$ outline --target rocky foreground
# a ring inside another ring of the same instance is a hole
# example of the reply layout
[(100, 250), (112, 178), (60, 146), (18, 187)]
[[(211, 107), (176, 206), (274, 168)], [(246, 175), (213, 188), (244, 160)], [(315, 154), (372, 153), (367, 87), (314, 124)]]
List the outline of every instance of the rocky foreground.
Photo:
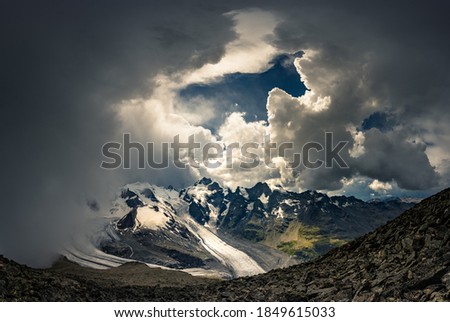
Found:
[(266, 274), (226, 281), (216, 281), (192, 277), (181, 272), (150, 269), (140, 264), (128, 264), (117, 269), (106, 271), (97, 271), (62, 262), (51, 269), (39, 270), (26, 267), (0, 257), (0, 300), (13, 301), (450, 301), (450, 188), (434, 196), (430, 197), (379, 229), (343, 246), (333, 250), (315, 261), (282, 269), (273, 270)]
[(279, 270), (275, 270), (263, 275), (235, 280), (217, 285), (207, 286), (204, 294), (197, 299), (222, 300), (259, 300), (282, 301), (448, 301), (450, 297), (450, 188), (427, 199), (384, 226), (348, 244), (333, 250), (316, 261)]

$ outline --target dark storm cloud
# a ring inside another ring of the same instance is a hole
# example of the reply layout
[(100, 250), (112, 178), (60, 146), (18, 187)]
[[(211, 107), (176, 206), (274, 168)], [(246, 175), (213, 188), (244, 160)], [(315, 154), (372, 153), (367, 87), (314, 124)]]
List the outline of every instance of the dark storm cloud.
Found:
[[(357, 1), (310, 1), (300, 4), (292, 2), (279, 9), (284, 19), (276, 29), (275, 43), (283, 50), (312, 50), (316, 52), (311, 61), (303, 61), (304, 73), (323, 95), (329, 95), (331, 99), (329, 110), (309, 118), (297, 131), (297, 139), (331, 128), (338, 139), (350, 139), (344, 129), (348, 123), (358, 127), (366, 120), (374, 121), (374, 111), (386, 116), (393, 112), (405, 127), (395, 127), (395, 121), (387, 118), (383, 124), (371, 124), (367, 127), (383, 127), (383, 134), (373, 130), (366, 134), (365, 155), (355, 158), (346, 156), (354, 176), (359, 174), (386, 181), (395, 180), (402, 189), (428, 189), (438, 185), (438, 175), (428, 159), (424, 145), (414, 139), (419, 135), (421, 139), (432, 144), (439, 142), (441, 153), (448, 152), (443, 133), (450, 135), (448, 124), (450, 117), (448, 102), (450, 81), (448, 71), (450, 67), (450, 45), (444, 31), (450, 27), (445, 15), (449, 7), (446, 3), (436, 1), (428, 2), (396, 2), (378, 1), (369, 3)], [(339, 178), (345, 175), (343, 168), (298, 173), (309, 186), (324, 189), (335, 189)], [(287, 121), (288, 114), (286, 119), (280, 118), (280, 125)], [(381, 106), (386, 111), (378, 111)]]
[[(35, 265), (46, 265), (51, 255), (56, 253), (87, 211), (86, 200), (98, 207), (96, 200), (108, 195), (122, 184), (135, 180), (148, 180), (158, 174), (102, 171), (99, 167), (101, 159), (100, 150), (102, 144), (117, 137), (118, 122), (112, 106), (121, 100), (151, 94), (151, 78), (160, 71), (165, 73), (216, 61), (221, 57), (225, 44), (235, 37), (230, 20), (222, 15), (225, 10), (185, 1), (158, 2), (74, 1), (20, 1), (3, 4), (0, 16), (2, 47), (0, 54), (1, 74), (1, 128), (3, 141), (1, 163), (1, 199), (0, 252), (17, 260)], [(193, 180), (187, 171), (171, 174), (180, 185)]]
[(423, 153), (425, 149), (425, 144), (418, 144), (409, 142), (403, 138), (401, 133), (395, 132), (383, 133), (376, 129), (368, 130), (365, 143), (366, 153), (358, 158), (358, 163), (356, 166), (359, 170), (361, 174), (387, 182), (395, 179), (400, 188), (415, 190), (427, 189), (431, 187), (435, 187), (438, 183), (438, 177), (425, 154)]
[[(336, 140), (352, 138), (343, 126), (350, 122), (358, 126), (375, 111), (365, 105), (369, 99), (386, 99), (382, 103), (418, 133), (425, 120), (441, 127), (428, 131), (432, 144), (443, 143), (448, 134), (449, 71), (450, 44), (446, 38), (448, 5), (444, 2), (374, 2), (370, 4), (357, 1), (240, 1), (224, 3), (205, 1), (38, 1), (16, 1), (3, 4), (0, 16), (0, 33), (2, 42), (0, 88), (2, 146), (1, 165), (1, 197), (0, 252), (19, 261), (34, 265), (46, 265), (61, 248), (67, 237), (79, 226), (80, 218), (102, 207), (102, 201), (122, 184), (138, 180), (147, 180), (153, 183), (182, 185), (193, 182), (190, 172), (180, 170), (162, 173), (126, 171), (107, 172), (99, 169), (101, 144), (119, 137), (120, 124), (114, 106), (123, 100), (149, 96), (153, 88), (153, 77), (158, 74), (169, 75), (199, 67), (208, 62), (216, 62), (224, 55), (224, 46), (235, 37), (232, 20), (222, 14), (234, 10), (257, 7), (275, 12), (282, 21), (272, 41), (282, 53), (313, 49), (320, 53), (304, 68), (313, 84), (323, 84), (323, 94), (334, 96), (329, 111), (306, 118), (289, 110), (289, 103), (282, 94), (273, 125), (286, 132), (292, 118), (303, 126), (292, 130), (298, 140), (315, 139), (321, 143), (324, 130), (336, 132)], [(411, 146), (403, 140), (391, 155), (386, 152), (399, 138), (404, 139), (406, 128), (400, 132), (389, 131), (381, 134), (371, 128), (366, 137), (366, 154), (353, 161), (351, 170), (326, 170), (302, 174), (304, 183), (311, 188), (338, 188), (342, 177), (362, 173), (385, 180), (394, 179), (407, 188), (420, 189), (435, 185), (437, 179), (421, 145)], [(386, 155), (394, 161), (390, 166), (380, 167)], [(405, 158), (412, 160), (408, 166), (401, 165)], [(414, 174), (418, 180), (409, 177)]]

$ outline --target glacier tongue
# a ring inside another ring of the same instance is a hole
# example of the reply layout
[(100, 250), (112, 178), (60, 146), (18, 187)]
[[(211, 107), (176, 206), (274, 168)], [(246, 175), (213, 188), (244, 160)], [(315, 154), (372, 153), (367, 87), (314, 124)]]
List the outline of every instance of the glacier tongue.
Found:
[[(209, 179), (204, 178), (195, 184), (180, 191), (155, 186), (148, 183), (136, 183), (126, 185), (116, 199), (109, 213), (104, 213), (92, 220), (90, 232), (85, 232), (85, 236), (66, 250), (67, 257), (85, 266), (104, 268), (117, 266), (128, 261), (139, 261), (154, 267), (182, 270), (191, 274), (227, 278), (260, 274), (272, 269), (292, 265), (305, 260), (310, 260), (334, 247), (369, 231), (411, 206), (398, 201), (376, 202), (367, 203), (353, 197), (337, 196), (329, 197), (325, 194), (309, 191), (300, 193), (270, 189), (266, 183), (258, 183), (252, 188), (239, 188), (234, 192)], [(308, 245), (304, 246), (303, 239), (314, 240)]]
[[(71, 244), (66, 246), (66, 248), (60, 253), (71, 261), (77, 263), (82, 266), (97, 269), (107, 269), (119, 266), (128, 262), (135, 262), (136, 260), (108, 254), (100, 250), (100, 243), (105, 236), (106, 235), (113, 236), (117, 233), (111, 229), (110, 221), (111, 217), (99, 217), (91, 220), (92, 230), (87, 231), (83, 234), (74, 237)], [(202, 268), (188, 268), (180, 270), (195, 276), (198, 276), (214, 278), (228, 278), (233, 277), (229, 274), (215, 270), (209, 270)], [(157, 268), (169, 270), (174, 270), (171, 268), (145, 262), (146, 265), (151, 268)]]
[(263, 273), (265, 272), (257, 262), (251, 258), (245, 253), (233, 247), (225, 242), (212, 232), (199, 224), (189, 217), (185, 216), (183, 217), (192, 233), (196, 235), (200, 240), (205, 249), (207, 250), (216, 258), (233, 272), (234, 277), (250, 276)]
[[(221, 263), (225, 269), (195, 267), (180, 269), (192, 275), (226, 278), (248, 276), (266, 272), (257, 262), (244, 252), (230, 245), (215, 234), (215, 227), (207, 225), (203, 226), (197, 222), (190, 216), (186, 202), (182, 200), (176, 191), (171, 191), (145, 183), (126, 184), (125, 189), (129, 189), (136, 195), (131, 197), (142, 201), (141, 206), (136, 207), (135, 225), (130, 231), (138, 233), (142, 230), (165, 231), (170, 228), (169, 219), (172, 218), (178, 225), (183, 226), (192, 233), (207, 253)], [(123, 241), (123, 233), (115, 229), (113, 223), (124, 216), (126, 209), (131, 209), (125, 203), (122, 196), (114, 202), (114, 210), (110, 214), (98, 217), (92, 220), (90, 224), (91, 229), (84, 234), (76, 237), (63, 253), (67, 258), (84, 266), (99, 269), (105, 269), (115, 267), (130, 261), (140, 260), (132, 257), (135, 252), (134, 246)], [(102, 249), (102, 242), (108, 239), (114, 240), (128, 247), (130, 254), (129, 258), (106, 253)], [(168, 269), (173, 269), (164, 265), (152, 264), (142, 259), (149, 267), (156, 267)], [(147, 190), (152, 190), (154, 198), (150, 198), (141, 192)]]

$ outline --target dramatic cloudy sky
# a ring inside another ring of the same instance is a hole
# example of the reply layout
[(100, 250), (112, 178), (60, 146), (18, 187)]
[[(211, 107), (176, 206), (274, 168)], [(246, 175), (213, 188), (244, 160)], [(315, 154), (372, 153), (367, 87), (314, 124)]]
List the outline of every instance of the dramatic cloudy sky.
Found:
[[(447, 39), (449, 5), (442, 1), (375, 1), (371, 3), (358, 1), (227, 1), (224, 5), (216, 1), (3, 1), (0, 16), (2, 46), (0, 61), (2, 154), (1, 159), (1, 198), (0, 253), (33, 265), (46, 265), (70, 235), (82, 226), (83, 219), (108, 208), (108, 201), (122, 184), (138, 181), (181, 187), (191, 184), (201, 176), (208, 176), (230, 187), (250, 186), (261, 180), (293, 190), (317, 189), (333, 194), (352, 194), (362, 198), (404, 195), (424, 197), (450, 184), (450, 121), (450, 44)], [(144, 170), (101, 170), (101, 146), (108, 141), (121, 140), (123, 133), (130, 133), (133, 140), (143, 142), (170, 142), (177, 133), (184, 140), (193, 133), (201, 143), (261, 142), (267, 134), (275, 142), (293, 142), (298, 150), (308, 141), (324, 142), (324, 132), (333, 132), (335, 141), (350, 141), (341, 154), (350, 168), (286, 169), (282, 158), (275, 158), (273, 168), (240, 169), (233, 167)]]

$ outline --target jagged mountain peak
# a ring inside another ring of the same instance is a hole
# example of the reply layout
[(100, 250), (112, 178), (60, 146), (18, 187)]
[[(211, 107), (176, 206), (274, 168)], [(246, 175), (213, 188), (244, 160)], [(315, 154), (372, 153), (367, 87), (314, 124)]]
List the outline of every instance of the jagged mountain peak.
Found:
[[(116, 211), (117, 217), (108, 233), (111, 238), (101, 244), (101, 249), (113, 255), (127, 256), (155, 264), (178, 268), (199, 267), (211, 265), (224, 268), (220, 262), (228, 260), (219, 256), (216, 250), (211, 252), (209, 247), (219, 247), (219, 253), (223, 252), (219, 245), (224, 245), (224, 239), (238, 247), (243, 244), (251, 249), (263, 247), (265, 252), (290, 256), (296, 261), (310, 260), (331, 249), (370, 231), (396, 216), (411, 205), (402, 203), (367, 203), (352, 197), (338, 196), (330, 197), (326, 194), (315, 191), (294, 192), (282, 189), (273, 189), (266, 183), (260, 182), (249, 188), (238, 187), (233, 191), (208, 178), (203, 178), (179, 192), (146, 183), (127, 184), (122, 191), (120, 201), (115, 202), (122, 211)], [(248, 269), (238, 268), (238, 271), (226, 271), (225, 274), (251, 274)], [(252, 273), (261, 269), (258, 265), (250, 264)], [(205, 249), (204, 242), (212, 243)], [(206, 241), (211, 237), (214, 241)], [(257, 255), (248, 253), (250, 257)]]
[(249, 199), (254, 201), (264, 195), (265, 196), (267, 197), (271, 195), (272, 191), (268, 184), (264, 182), (258, 182), (256, 185), (251, 188), (246, 189)]
[[(276, 270), (254, 276), (227, 281), (213, 282), (207, 279), (202, 283), (180, 284), (179, 275), (190, 276), (184, 273), (159, 269), (151, 271), (147, 266), (150, 257), (158, 254), (159, 248), (154, 249), (143, 262), (147, 264), (126, 264), (116, 269), (97, 271), (62, 261), (50, 269), (32, 269), (9, 260), (0, 255), (1, 281), (4, 298), (8, 300), (64, 300), (68, 299), (126, 301), (132, 299), (138, 301), (293, 301), (301, 302), (312, 301), (326, 302), (331, 301), (450, 301), (450, 188), (427, 199), (378, 229), (331, 251), (317, 260)], [(108, 257), (103, 253), (101, 259), (104, 263), (109, 258), (114, 259), (116, 266), (135, 258), (133, 250), (143, 257), (142, 250), (133, 248), (142, 243), (153, 244), (146, 240), (155, 236), (140, 233), (134, 235), (128, 230), (128, 240), (125, 234), (115, 236), (122, 248), (110, 249), (129, 259), (117, 263), (118, 257)], [(200, 271), (195, 257), (183, 254), (180, 250), (166, 249), (168, 257), (172, 258), (171, 267), (179, 265), (176, 259), (190, 264), (190, 273)], [(182, 230), (190, 244), (197, 238)], [(151, 286), (146, 280), (150, 276), (156, 276)], [(171, 287), (160, 287), (161, 282), (166, 283), (169, 279)], [(249, 264), (241, 259), (243, 268)], [(88, 264), (97, 258), (89, 257)], [(136, 236), (142, 237), (139, 241), (135, 241)]]
[(450, 301), (450, 187), (441, 192), (424, 200), (385, 225), (347, 244), (333, 250), (316, 261), (293, 266), (261, 275), (229, 282), (199, 294), (198, 299), (230, 301), (340, 301)]
[(207, 186), (215, 182), (216, 181), (214, 181), (210, 178), (206, 177), (202, 177), (202, 178), (194, 183), (193, 186), (202, 185)]
[(301, 193), (301, 194), (313, 196), (318, 197), (320, 197), (329, 196), (325, 193), (323, 193), (316, 190), (307, 190)]

